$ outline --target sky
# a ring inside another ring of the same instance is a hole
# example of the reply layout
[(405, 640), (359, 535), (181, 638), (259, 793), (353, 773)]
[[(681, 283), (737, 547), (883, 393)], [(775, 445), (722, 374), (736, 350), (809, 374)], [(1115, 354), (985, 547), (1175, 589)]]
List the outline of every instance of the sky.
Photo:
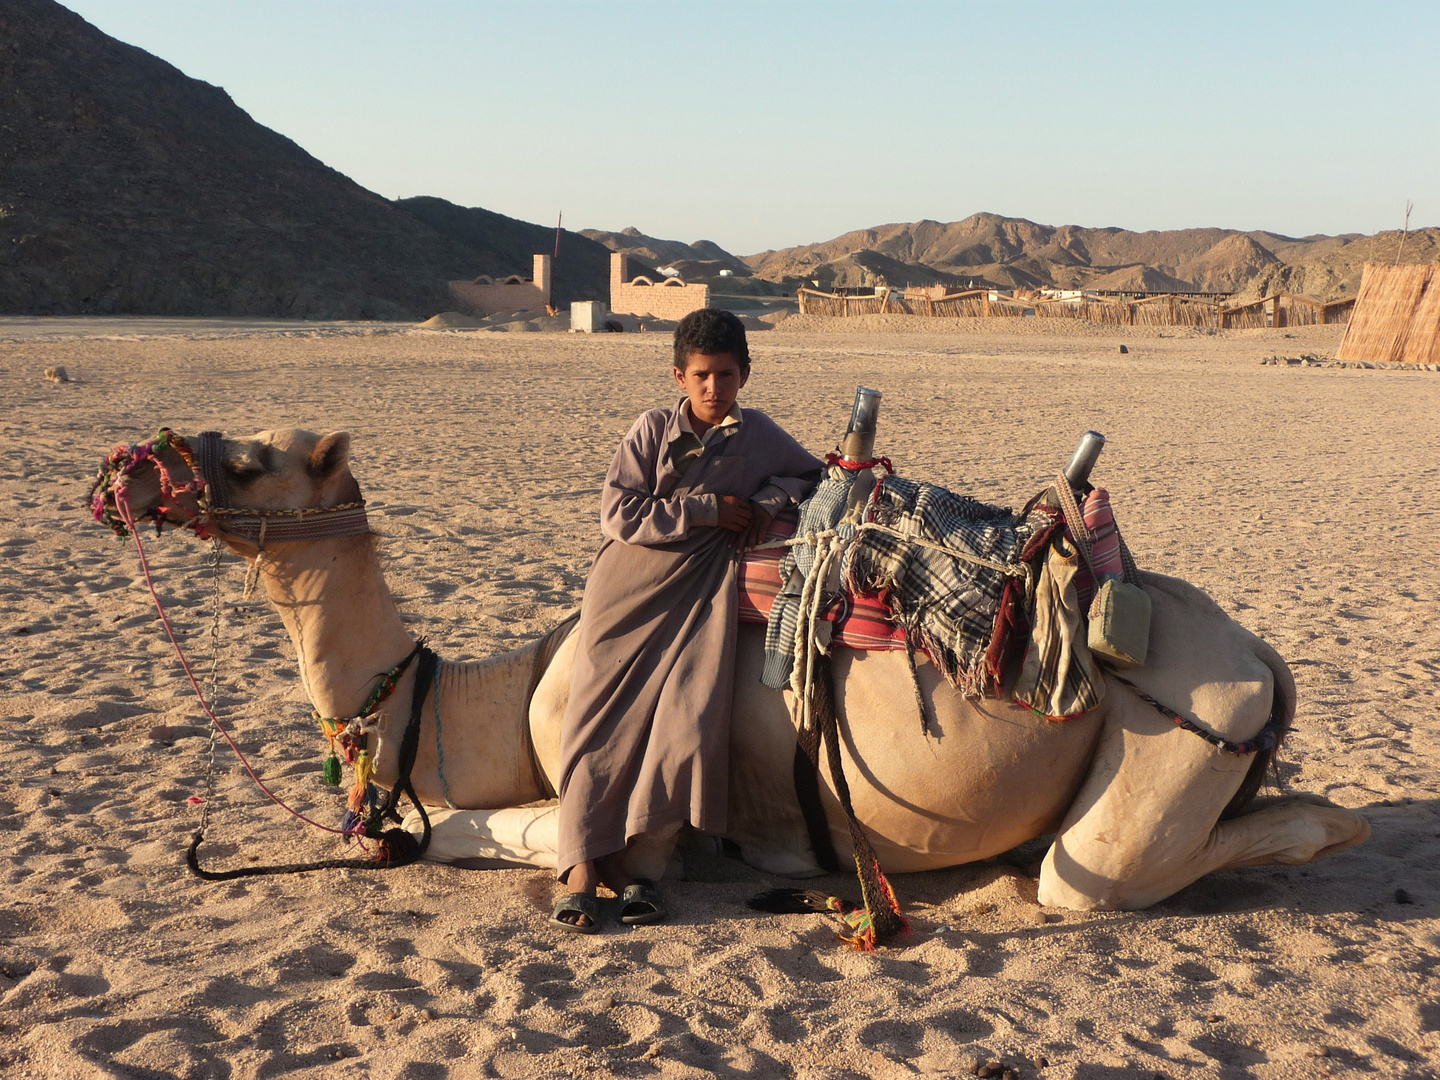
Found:
[(473, 0), (70, 0), (65, 4), (101, 29), (225, 90), (249, 114), (364, 186), (391, 198), (426, 194), (548, 225), (563, 211), (566, 228), (623, 229), (688, 241), (710, 239), (737, 255), (821, 241), (854, 229), (925, 218), (951, 222), (982, 210), (1041, 222), (1142, 230), (1217, 226), (1298, 236), (1400, 228), (1407, 200), (1415, 203), (1412, 228), (1440, 222), (1440, 3), (1141, 2), (1137, 3), (716, 2), (490, 3)]

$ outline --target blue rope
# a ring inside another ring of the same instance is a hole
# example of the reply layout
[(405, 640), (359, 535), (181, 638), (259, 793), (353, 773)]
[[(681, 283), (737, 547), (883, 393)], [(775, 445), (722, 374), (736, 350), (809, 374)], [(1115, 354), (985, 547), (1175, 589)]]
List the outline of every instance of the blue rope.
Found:
[(438, 766), (438, 770), (446, 805), (452, 809), (457, 809), (452, 800), (444, 768), (444, 753), (442, 739), (442, 729), (440, 699), (440, 684), (441, 664), (437, 663), (435, 669), (433, 695), (434, 705), (435, 733)]

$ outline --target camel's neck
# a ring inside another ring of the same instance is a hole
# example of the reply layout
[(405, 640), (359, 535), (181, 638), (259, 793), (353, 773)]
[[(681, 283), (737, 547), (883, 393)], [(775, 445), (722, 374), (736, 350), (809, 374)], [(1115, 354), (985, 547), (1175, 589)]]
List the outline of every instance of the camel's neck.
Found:
[[(259, 574), (290, 635), (297, 654), (301, 679), (314, 708), (324, 716), (353, 716), (359, 711), (378, 673), (386, 671), (412, 650), (413, 644), (385, 584), (371, 537), (367, 535), (276, 546), (260, 556)], [(395, 694), (408, 693), (412, 682), (408, 672)]]
[[(260, 575), (289, 632), (297, 654), (301, 677), (313, 707), (324, 717), (356, 716), (379, 675), (410, 653), (414, 644), (387, 589), (371, 536), (278, 545), (260, 556)], [(422, 800), (436, 806), (450, 798), (462, 808), (514, 805), (542, 797), (528, 737), (529, 692), (540, 642), (515, 651), (472, 664), (443, 665), (439, 677), (440, 709), (436, 707), (433, 690), (425, 695), (412, 780)], [(411, 713), (416, 665), (412, 664), (398, 683), (383, 712), (374, 751), (376, 781), (387, 788), (397, 779), (400, 734)], [(440, 749), (445, 751), (445, 778), (441, 780)], [(437, 729), (436, 716), (443, 717), (443, 733)]]

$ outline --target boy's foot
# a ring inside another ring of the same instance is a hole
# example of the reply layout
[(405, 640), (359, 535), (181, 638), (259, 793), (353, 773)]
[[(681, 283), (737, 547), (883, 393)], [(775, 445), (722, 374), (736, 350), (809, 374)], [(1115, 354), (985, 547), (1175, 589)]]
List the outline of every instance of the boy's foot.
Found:
[(668, 918), (668, 913), (658, 889), (653, 882), (641, 879), (625, 888), (621, 894), (621, 907), (620, 920), (623, 924), (633, 926), (655, 924)]
[(549, 921), (551, 925), (569, 933), (588, 934), (597, 933), (599, 926), (599, 904), (597, 895), (578, 892), (565, 894), (556, 903)]

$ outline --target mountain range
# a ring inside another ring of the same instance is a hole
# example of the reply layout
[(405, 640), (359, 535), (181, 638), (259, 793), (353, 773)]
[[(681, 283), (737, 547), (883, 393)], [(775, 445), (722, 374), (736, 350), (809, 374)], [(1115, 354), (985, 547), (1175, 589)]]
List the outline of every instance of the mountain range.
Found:
[[(1294, 238), (1263, 231), (1246, 232), (1216, 228), (1139, 232), (1122, 229), (1042, 225), (1023, 219), (980, 213), (950, 224), (931, 221), (880, 226), (848, 233), (827, 242), (750, 255), (743, 260), (755, 275), (774, 281), (809, 283), (825, 288), (883, 283), (894, 286), (940, 284), (1024, 288), (1224, 292), (1261, 295), (1282, 291), (1309, 293), (1327, 299), (1354, 293), (1365, 261), (1391, 261), (1400, 249), (1401, 232)], [(1430, 262), (1440, 256), (1440, 229), (1428, 228), (1408, 233), (1403, 251), (1404, 262)]]
[[(360, 318), (414, 318), (453, 306), (447, 280), (531, 272), (532, 253), (553, 250), (554, 229), (431, 198), (389, 201), (323, 164), (289, 139), (255, 122), (219, 88), (188, 77), (164, 60), (108, 36), (52, 0), (4, 0), (0, 5), (0, 313), (220, 314)], [(554, 292), (562, 300), (607, 297), (609, 251), (601, 245), (569, 231), (562, 238)]]
[[(453, 306), (448, 280), (530, 273), (532, 253), (552, 250), (554, 229), (432, 197), (387, 200), (319, 161), (289, 139), (253, 121), (222, 89), (194, 79), (149, 53), (108, 36), (53, 0), (4, 0), (0, 5), (0, 313), (222, 314), (346, 318), (415, 318)], [(1399, 232), (1294, 238), (1268, 232), (1208, 228), (1148, 232), (1042, 224), (983, 212), (949, 224), (928, 220), (862, 229), (822, 242), (739, 257), (706, 240), (688, 243), (649, 236), (634, 228), (562, 233), (553, 291), (557, 302), (607, 298), (610, 252), (628, 252), (638, 274), (663, 265), (689, 280), (710, 281), (716, 295), (782, 294), (802, 285), (829, 288), (870, 284), (1214, 291), (1259, 295), (1288, 290), (1327, 298), (1354, 294), (1365, 261), (1393, 262), (1402, 247)], [(1440, 259), (1440, 229), (1429, 228), (1404, 237), (1404, 263)]]

